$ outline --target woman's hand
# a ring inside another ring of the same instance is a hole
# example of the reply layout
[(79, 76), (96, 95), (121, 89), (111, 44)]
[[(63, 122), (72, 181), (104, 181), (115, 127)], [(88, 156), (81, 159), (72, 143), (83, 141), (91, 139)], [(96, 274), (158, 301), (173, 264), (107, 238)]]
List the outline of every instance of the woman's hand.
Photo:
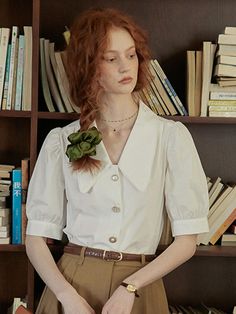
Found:
[(102, 314), (130, 314), (133, 306), (135, 296), (134, 293), (129, 293), (123, 286), (119, 286), (114, 292), (113, 294), (103, 307)]
[(64, 311), (65, 314), (95, 314), (95, 312), (92, 308), (83, 297), (82, 297), (74, 290), (73, 292), (62, 294), (60, 295), (59, 300), (62, 304)]

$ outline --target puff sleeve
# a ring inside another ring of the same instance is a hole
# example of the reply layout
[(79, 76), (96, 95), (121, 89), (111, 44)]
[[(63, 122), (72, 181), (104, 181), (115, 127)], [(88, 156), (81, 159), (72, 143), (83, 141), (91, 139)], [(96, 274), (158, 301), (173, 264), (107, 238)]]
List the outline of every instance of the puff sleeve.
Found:
[(51, 131), (46, 138), (41, 149), (29, 186), (27, 199), (26, 210), (28, 221), (26, 234), (31, 235), (35, 235), (47, 237), (60, 240), (62, 238), (63, 230), (65, 223), (65, 209), (66, 205), (65, 190), (62, 161), (62, 142), (61, 129), (57, 128)]
[(188, 234), (197, 234), (205, 232), (208, 232), (208, 223), (207, 216), (209, 208), (209, 199), (206, 178), (196, 149), (191, 136), (186, 127), (181, 122), (173, 122), (167, 145), (167, 162), (165, 190), (165, 204), (169, 218), (171, 222), (172, 232), (173, 236)]

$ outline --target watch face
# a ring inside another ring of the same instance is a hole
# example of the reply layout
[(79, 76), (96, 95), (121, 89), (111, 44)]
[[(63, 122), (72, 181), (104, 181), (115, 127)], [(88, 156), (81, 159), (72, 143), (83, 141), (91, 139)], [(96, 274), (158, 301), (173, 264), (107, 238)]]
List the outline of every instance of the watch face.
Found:
[(133, 285), (129, 284), (127, 287), (127, 290), (130, 292), (135, 292), (136, 290), (136, 289)]

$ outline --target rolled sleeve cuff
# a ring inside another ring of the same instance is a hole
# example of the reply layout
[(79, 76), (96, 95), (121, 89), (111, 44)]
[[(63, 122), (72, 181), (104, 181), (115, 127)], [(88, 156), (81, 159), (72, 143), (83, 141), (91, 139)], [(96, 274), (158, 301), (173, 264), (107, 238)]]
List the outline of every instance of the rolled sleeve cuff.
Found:
[(209, 231), (209, 228), (208, 221), (207, 217), (201, 217), (203, 218), (198, 218), (181, 220), (177, 220), (172, 222), (172, 232), (173, 236), (183, 235), (188, 234), (196, 234), (205, 233)]
[(63, 228), (62, 227), (55, 224), (41, 221), (29, 220), (28, 220), (26, 232), (27, 235), (32, 235), (46, 237), (58, 240), (61, 240), (62, 238), (63, 232)]

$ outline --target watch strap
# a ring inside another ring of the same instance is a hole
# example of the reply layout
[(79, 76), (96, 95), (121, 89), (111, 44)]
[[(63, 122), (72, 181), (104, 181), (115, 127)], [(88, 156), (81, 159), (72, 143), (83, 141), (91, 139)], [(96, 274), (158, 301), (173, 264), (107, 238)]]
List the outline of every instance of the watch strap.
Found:
[(133, 284), (129, 284), (124, 282), (123, 281), (120, 285), (125, 287), (128, 292), (130, 293), (134, 293), (135, 295), (135, 297), (139, 297), (139, 295), (137, 291), (137, 289)]

